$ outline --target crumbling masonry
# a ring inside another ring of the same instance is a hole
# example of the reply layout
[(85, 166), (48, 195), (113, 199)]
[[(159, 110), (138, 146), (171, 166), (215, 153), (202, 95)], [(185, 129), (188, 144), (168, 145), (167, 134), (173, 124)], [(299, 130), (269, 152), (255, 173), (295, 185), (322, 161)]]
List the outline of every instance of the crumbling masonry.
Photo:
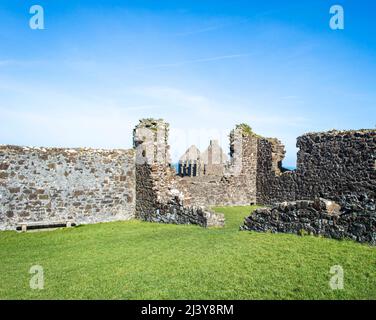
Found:
[(282, 166), (285, 150), (280, 141), (274, 138), (264, 138), (257, 135), (246, 125), (238, 125), (230, 132), (230, 151), (228, 157), (216, 141), (211, 141), (208, 148), (203, 153), (192, 145), (180, 159), (178, 174), (171, 165), (168, 141), (168, 124), (162, 120), (144, 119), (135, 127), (133, 134), (134, 148), (129, 150), (113, 150), (32, 148), (0, 145), (0, 230), (13, 229), (21, 222), (52, 221), (64, 221), (71, 220), (79, 224), (129, 219), (134, 218), (154, 222), (196, 224), (206, 227), (224, 225), (224, 216), (211, 212), (209, 207), (215, 205), (237, 205), (264, 204), (272, 207), (257, 210), (246, 219), (242, 230), (321, 234), (332, 238), (350, 238), (361, 242), (376, 243), (376, 210), (375, 206), (376, 184), (376, 130), (367, 130), (305, 134), (297, 139), (299, 150), (296, 171), (287, 171)]

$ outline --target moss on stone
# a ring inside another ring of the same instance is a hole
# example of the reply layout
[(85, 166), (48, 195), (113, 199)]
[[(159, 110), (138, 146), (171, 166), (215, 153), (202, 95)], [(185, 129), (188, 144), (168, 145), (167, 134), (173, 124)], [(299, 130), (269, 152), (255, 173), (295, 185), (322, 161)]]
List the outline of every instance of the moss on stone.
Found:
[(241, 129), (244, 136), (251, 136), (261, 138), (263, 137), (255, 133), (249, 125), (245, 123), (241, 123), (236, 125), (235, 129)]

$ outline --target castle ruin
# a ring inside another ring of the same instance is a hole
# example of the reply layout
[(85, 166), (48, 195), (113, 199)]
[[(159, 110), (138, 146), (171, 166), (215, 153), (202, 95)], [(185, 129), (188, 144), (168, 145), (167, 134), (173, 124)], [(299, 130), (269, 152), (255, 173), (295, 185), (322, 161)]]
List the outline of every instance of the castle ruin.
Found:
[(178, 169), (178, 174), (181, 176), (188, 176), (192, 177), (196, 176), (215, 175), (219, 176), (224, 174), (226, 165), (228, 165), (228, 158), (220, 146), (217, 140), (211, 140), (208, 147), (202, 154), (196, 146), (192, 145), (184, 154), (179, 160)]
[(375, 206), (376, 186), (376, 130), (338, 131), (305, 134), (297, 139), (298, 152), (297, 169), (293, 171), (283, 170), (282, 163), (285, 153), (284, 147), (278, 139), (259, 137), (245, 124), (238, 125), (230, 132), (229, 155), (225, 153), (215, 140), (211, 141), (207, 149), (202, 152), (192, 145), (179, 160), (178, 173), (171, 165), (168, 140), (169, 126), (164, 120), (144, 119), (135, 127), (133, 134), (133, 148), (128, 150), (69, 149), (57, 148), (35, 148), (0, 145), (0, 230), (13, 230), (21, 222), (68, 220), (81, 224), (130, 219), (134, 218), (154, 222), (189, 224), (196, 224), (207, 227), (224, 225), (224, 216), (211, 211), (210, 206), (262, 204), (272, 206), (265, 209), (259, 209), (245, 220), (242, 230), (248, 230), (298, 233), (302, 230), (335, 238), (350, 238), (361, 242), (376, 243), (376, 210)]

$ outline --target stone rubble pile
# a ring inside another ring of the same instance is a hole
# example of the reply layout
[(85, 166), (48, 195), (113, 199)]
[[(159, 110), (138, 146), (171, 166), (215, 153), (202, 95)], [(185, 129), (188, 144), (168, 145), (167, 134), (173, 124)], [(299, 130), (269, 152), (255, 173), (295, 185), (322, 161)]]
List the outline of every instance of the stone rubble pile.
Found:
[(323, 199), (317, 199), (313, 201), (305, 200), (279, 203), (271, 207), (260, 208), (255, 210), (250, 216), (246, 218), (241, 230), (264, 232), (283, 233), (321, 235), (325, 237), (337, 239), (351, 239), (360, 242), (376, 245), (376, 212), (364, 211), (355, 212), (351, 211), (346, 212), (335, 202)]

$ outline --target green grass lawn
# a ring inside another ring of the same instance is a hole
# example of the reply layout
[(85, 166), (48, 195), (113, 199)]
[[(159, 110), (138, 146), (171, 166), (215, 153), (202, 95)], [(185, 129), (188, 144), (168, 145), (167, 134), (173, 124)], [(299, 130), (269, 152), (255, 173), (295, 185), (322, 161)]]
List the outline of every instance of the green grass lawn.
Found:
[[(376, 299), (376, 248), (348, 241), (339, 241), (309, 236), (302, 237), (294, 235), (261, 233), (238, 231), (243, 220), (251, 211), (251, 207), (215, 208), (226, 215), (226, 227), (221, 229), (206, 229), (191, 225), (167, 225), (135, 221), (108, 223), (82, 226), (74, 228), (32, 233), (0, 232), (0, 299), (349, 299)], [(40, 265), (44, 268), (45, 284), (43, 290), (33, 290), (28, 286), (31, 276), (28, 272), (32, 265)], [(329, 286), (330, 268), (334, 265), (341, 265), (344, 270), (344, 289), (332, 291)]]

